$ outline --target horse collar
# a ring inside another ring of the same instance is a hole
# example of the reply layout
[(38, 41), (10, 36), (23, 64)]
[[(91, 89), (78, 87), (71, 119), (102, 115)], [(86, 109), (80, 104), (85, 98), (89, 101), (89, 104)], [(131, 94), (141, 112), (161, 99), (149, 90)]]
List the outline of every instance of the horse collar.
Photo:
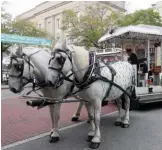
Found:
[(89, 86), (89, 81), (92, 76), (93, 72), (94, 72), (95, 64), (95, 63), (97, 59), (96, 60), (96, 56), (95, 52), (89, 52), (89, 65), (88, 69), (83, 78), (83, 81), (81, 82), (79, 82), (75, 77), (74, 81), (76, 86), (81, 89), (87, 86), (88, 84)]

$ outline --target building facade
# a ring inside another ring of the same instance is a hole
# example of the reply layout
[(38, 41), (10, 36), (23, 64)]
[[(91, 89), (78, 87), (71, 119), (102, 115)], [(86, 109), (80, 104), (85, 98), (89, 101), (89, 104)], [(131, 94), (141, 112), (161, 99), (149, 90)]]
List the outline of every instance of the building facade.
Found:
[[(95, 3), (95, 0), (94, 2), (88, 1), (47, 1), (38, 5), (34, 8), (16, 17), (19, 19), (26, 19), (31, 21), (35, 23), (39, 28), (44, 29), (48, 32), (56, 39), (60, 38), (61, 39), (65, 39), (63, 38), (67, 35), (61, 30), (63, 16), (63, 12), (68, 9), (72, 9), (76, 11), (78, 16), (83, 13), (84, 13), (85, 8), (92, 3)], [(112, 8), (113, 10), (118, 11), (123, 13), (126, 12), (125, 7), (125, 2), (123, 1), (104, 1), (100, 3), (104, 3)]]
[(158, 2), (155, 3), (157, 4), (152, 4), (152, 6), (155, 10), (159, 12), (159, 13), (162, 18), (162, 1), (158, 1)]

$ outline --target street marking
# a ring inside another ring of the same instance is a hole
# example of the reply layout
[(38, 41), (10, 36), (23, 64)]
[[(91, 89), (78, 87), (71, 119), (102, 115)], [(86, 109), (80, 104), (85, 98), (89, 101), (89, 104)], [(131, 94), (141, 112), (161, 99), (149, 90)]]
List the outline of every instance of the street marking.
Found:
[[(20, 141), (7, 145), (2, 147), (2, 150), (3, 150), (14, 147), (19, 145), (24, 144), (28, 142), (42, 138), (49, 135), (51, 133), (49, 132), (45, 133), (29, 138), (21, 141)], [(88, 121), (86, 120), (84, 121), (82, 121), (82, 122), (71, 125), (61, 128), (60, 129), (59, 131), (64, 131), (71, 128), (79, 126), (86, 123)], [(118, 111), (114, 111), (114, 112), (109, 113), (101, 116), (101, 118), (103, 118), (114, 114)]]

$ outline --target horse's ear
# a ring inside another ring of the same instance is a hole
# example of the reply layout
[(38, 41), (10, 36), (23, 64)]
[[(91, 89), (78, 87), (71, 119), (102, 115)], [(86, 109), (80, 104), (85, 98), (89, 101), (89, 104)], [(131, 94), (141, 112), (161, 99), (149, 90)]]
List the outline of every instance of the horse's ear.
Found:
[(18, 57), (21, 57), (23, 52), (22, 51), (22, 46), (19, 45), (15, 53)]
[(67, 48), (67, 40), (65, 38), (63, 41), (63, 45), (62, 45), (64, 50), (68, 49)]

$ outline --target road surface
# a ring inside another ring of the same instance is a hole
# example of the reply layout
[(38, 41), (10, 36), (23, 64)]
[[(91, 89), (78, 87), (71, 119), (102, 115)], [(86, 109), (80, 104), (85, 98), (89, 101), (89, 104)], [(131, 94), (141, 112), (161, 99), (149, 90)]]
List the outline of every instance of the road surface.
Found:
[[(112, 114), (101, 119), (101, 131), (102, 137), (101, 144), (98, 150), (161, 150), (162, 146), (162, 116), (161, 118), (162, 108), (159, 103), (155, 108), (146, 108), (145, 110), (137, 111), (133, 111), (130, 113), (130, 117), (131, 121), (130, 126), (128, 129), (124, 129), (120, 127), (116, 127), (112, 124), (116, 118), (116, 113)], [(43, 137), (39, 139), (33, 140), (7, 149), (10, 150), (88, 150), (88, 142), (86, 142), (88, 125), (89, 124), (85, 123), (80, 125), (79, 126), (70, 128), (61, 132), (61, 138), (59, 142), (58, 143), (54, 143), (52, 144), (48, 142), (48, 136)]]
[[(35, 108), (31, 108), (33, 107), (26, 106), (26, 99), (18, 97), (19, 96), (12, 93), (8, 90), (2, 90), (1, 111), (2, 112), (1, 119), (1, 140), (2, 146), (3, 146), (17, 142), (41, 134), (45, 133), (50, 131), (51, 127), (51, 122), (48, 107), (38, 110)], [(70, 103), (68, 104), (63, 104), (61, 108), (60, 128), (61, 127), (63, 127), (71, 125), (77, 123), (71, 122), (71, 119), (76, 110), (77, 107), (77, 103)], [(109, 105), (102, 108), (102, 114), (105, 114), (110, 113), (116, 110), (116, 106), (112, 104), (109, 104)], [(84, 107), (81, 113), (80, 120), (81, 121), (87, 120), (87, 113)]]

